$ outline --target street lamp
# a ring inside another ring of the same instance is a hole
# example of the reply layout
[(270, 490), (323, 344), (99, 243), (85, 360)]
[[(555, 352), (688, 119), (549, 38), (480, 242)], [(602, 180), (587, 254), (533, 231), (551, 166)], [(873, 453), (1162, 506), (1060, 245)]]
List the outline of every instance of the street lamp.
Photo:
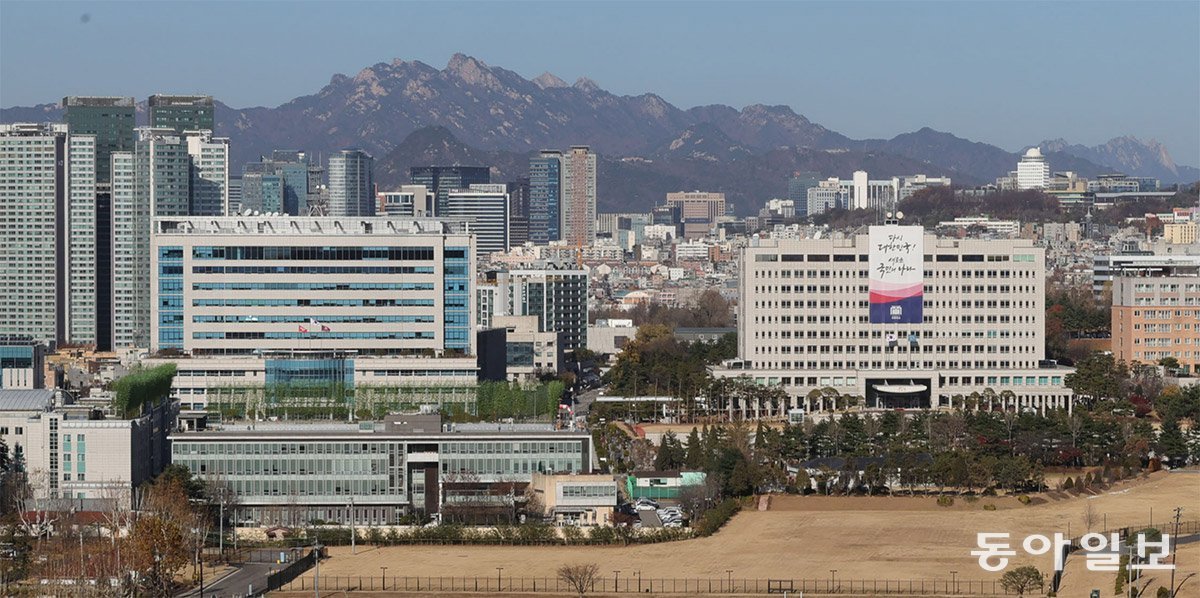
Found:
[(613, 591), (616, 592), (618, 587), (620, 570), (613, 570), (614, 576), (614, 582)]
[(502, 567), (496, 567), (497, 573), (497, 584), (498, 582), (497, 591), (501, 591), (502, 583), (502, 579), (501, 575), (504, 568)]
[(831, 577), (830, 592), (834, 591), (834, 587), (836, 582), (836, 577), (837, 569), (830, 569)]
[(351, 496), (349, 503), (348, 511), (351, 537), (352, 555), (356, 553), (356, 531), (355, 524), (356, 522), (354, 514), (354, 500)]
[(640, 569), (635, 572), (637, 573), (638, 579), (638, 593), (640, 594), (642, 591), (642, 573)]
[(386, 570), (389, 568), (386, 566), (381, 566), (382, 589), (386, 591)]
[(314, 556), (314, 584), (315, 598), (320, 598), (319, 566), (321, 555), (322, 546), (319, 541), (319, 539), (314, 538), (314, 544), (313, 548)]
[(727, 591), (732, 591), (732, 569), (726, 569), (727, 577)]
[(950, 572), (952, 576), (952, 581), (954, 590), (953, 590), (956, 594), (957, 592), (957, 580), (956, 578), (958, 571), (954, 570), (950, 571)]

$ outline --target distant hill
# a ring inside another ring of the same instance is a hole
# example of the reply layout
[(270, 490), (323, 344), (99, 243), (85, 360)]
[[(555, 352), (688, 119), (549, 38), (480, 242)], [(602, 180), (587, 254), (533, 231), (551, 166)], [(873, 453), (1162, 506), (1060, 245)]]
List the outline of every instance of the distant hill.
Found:
[[(353, 76), (335, 74), (321, 90), (274, 107), (233, 108), (217, 102), (218, 135), (230, 136), (234, 171), (274, 149), (301, 149), (320, 157), (346, 147), (363, 148), (376, 157), (381, 183), (396, 184), (407, 180), (407, 167), (419, 163), (486, 160), (498, 176), (509, 178), (524, 174), (529, 152), (586, 143), (600, 154), (601, 209), (661, 202), (665, 191), (691, 187), (727, 191), (742, 214), (756, 211), (763, 201), (786, 193), (786, 178), (793, 169), (816, 170), (824, 176), (848, 177), (857, 168), (866, 168), (874, 178), (917, 173), (952, 176), (958, 184), (987, 183), (1015, 168), (1019, 154), (928, 128), (886, 139), (854, 140), (813, 122), (786, 106), (750, 105), (740, 109), (717, 104), (681, 110), (653, 93), (616, 96), (585, 77), (570, 84), (548, 72), (531, 79), (458, 53), (441, 70), (417, 61), (395, 60), (366, 67)], [(1175, 164), (1160, 143), (1119, 138), (1093, 149), (1057, 141), (1044, 143), (1053, 170), (1073, 170), (1089, 176), (1112, 171), (1159, 177), (1166, 183), (1200, 179), (1197, 169)], [(0, 109), (0, 121), (61, 121), (61, 110), (54, 104)]]

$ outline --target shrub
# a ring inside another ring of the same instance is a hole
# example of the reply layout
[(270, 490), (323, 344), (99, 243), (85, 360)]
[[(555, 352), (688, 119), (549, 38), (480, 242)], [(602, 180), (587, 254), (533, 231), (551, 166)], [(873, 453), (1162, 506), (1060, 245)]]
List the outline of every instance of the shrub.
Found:
[(1028, 505), (1032, 503), (1032, 499), (1027, 495), (1022, 494), (1017, 497), (1018, 502), (1024, 505)]
[(953, 505), (954, 501), (953, 497), (947, 496), (939, 496), (937, 499), (937, 505), (944, 507), (949, 507)]
[(993, 511), (997, 510), (997, 509), (996, 505), (992, 504), (986, 504), (983, 506), (983, 510), (988, 511)]
[(583, 529), (576, 526), (570, 525), (562, 528), (562, 536), (564, 544), (580, 544), (584, 542), (585, 536)]
[(1040, 571), (1035, 567), (1031, 566), (1023, 566), (1007, 571), (1001, 578), (1001, 585), (1006, 591), (1015, 593), (1019, 596), (1023, 596), (1028, 591), (1037, 589), (1041, 589), (1044, 585), (1044, 578)]
[(1156, 591), (1156, 598), (1171, 598), (1171, 592), (1167, 587), (1159, 586)]
[(1074, 482), (1072, 478), (1068, 476), (1063, 482), (1062, 487), (1063, 490), (1073, 490), (1075, 486)]
[(113, 385), (114, 395), (112, 406), (122, 417), (137, 417), (141, 412), (144, 404), (153, 404), (169, 395), (173, 379), (176, 373), (176, 364), (168, 363), (149, 369), (143, 369), (134, 371), (117, 380)]
[(735, 499), (726, 499), (719, 504), (705, 512), (693, 526), (696, 535), (702, 537), (711, 535), (717, 531), (735, 515), (741, 508), (740, 502)]
[(964, 498), (964, 500), (969, 504), (974, 504), (979, 501), (979, 497), (974, 495), (969, 495)]

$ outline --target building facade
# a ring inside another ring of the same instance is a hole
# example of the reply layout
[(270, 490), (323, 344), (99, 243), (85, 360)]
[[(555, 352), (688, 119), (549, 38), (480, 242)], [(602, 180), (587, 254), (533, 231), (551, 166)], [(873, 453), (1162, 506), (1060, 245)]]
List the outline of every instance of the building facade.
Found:
[(444, 208), (438, 219), (465, 223), (467, 231), (475, 235), (476, 243), (475, 259), (485, 258), (495, 252), (507, 251), (510, 245), (510, 217), (509, 196), (505, 184), (473, 184), (468, 189), (450, 190)]
[(1040, 148), (1034, 147), (1025, 152), (1018, 163), (1016, 173), (1016, 184), (1018, 190), (1046, 189), (1050, 181), (1050, 167)]
[(455, 166), (423, 166), (410, 168), (410, 180), (413, 185), (423, 185), (435, 196), (434, 215), (439, 215), (444, 208), (450, 191), (460, 189), (466, 189), (475, 184), (490, 184), (490, 168), (482, 166)]
[(184, 136), (190, 163), (190, 203), (189, 214), (197, 216), (225, 216), (229, 208), (229, 138), (212, 137), (211, 131), (188, 131)]
[(562, 189), (562, 176), (563, 160), (562, 153), (558, 151), (543, 150), (538, 156), (531, 159), (529, 168), (530, 182), (529, 221), (529, 241), (535, 244), (544, 244), (561, 239)]
[(436, 514), (447, 504), (446, 487), (465, 480), (485, 486), (526, 485), (536, 473), (590, 473), (594, 461), (590, 435), (585, 432), (555, 431), (549, 425), (479, 424), (442, 424), (437, 414), (394, 414), (382, 421), (355, 424), (259, 425), (250, 430), (237, 427), (172, 435), (173, 462), (187, 465), (197, 476), (226, 484), (238, 498), (239, 517), (263, 524), (297, 525), (316, 519), (361, 525), (388, 525), (413, 512)]
[(679, 207), (680, 218), (682, 225), (682, 234), (684, 238), (691, 239), (700, 238), (708, 235), (715, 226), (719, 218), (726, 214), (725, 193), (717, 193), (694, 191), (692, 192), (676, 192), (667, 194), (667, 204)]
[[(134, 489), (151, 480), (171, 462), (167, 438), (173, 427), (178, 410), (171, 401), (162, 401), (153, 407), (147, 407), (141, 416), (131, 419), (97, 418), (90, 408), (71, 405), (69, 396), (52, 390), (0, 390), (0, 435), (13, 455), (21, 455), (35, 499), (69, 499), (74, 506), (87, 501), (117, 501), (128, 507)], [(104, 509), (103, 502), (96, 502), (99, 508)]]
[(596, 183), (596, 154), (590, 151), (589, 146), (572, 146), (570, 150), (562, 155), (561, 239), (571, 246), (586, 246), (594, 242), (596, 237), (597, 190)]
[(0, 126), (0, 212), (5, 215), (0, 228), (0, 334), (26, 335), (41, 341), (92, 343), (96, 341), (97, 298), (96, 261), (96, 205), (95, 136), (69, 134), (65, 124), (17, 124)]
[(1067, 369), (1045, 367), (1045, 251), (1028, 240), (945, 239), (919, 233), (920, 227), (872, 227), (872, 235), (901, 234), (906, 275), (918, 282), (901, 287), (876, 282), (887, 240), (871, 246), (868, 235), (826, 239), (763, 239), (754, 241), (742, 252), (738, 312), (739, 358), (713, 370), (720, 377), (747, 376), (761, 384), (781, 387), (788, 393), (788, 405), (767, 405), (747, 400), (731, 400), (725, 409), (753, 417), (782, 416), (785, 408), (816, 409), (814, 394), (830, 388), (841, 394), (860, 397), (862, 406), (881, 409), (963, 407), (963, 400), (988, 389), (1004, 399), (1006, 407), (1018, 409), (1070, 408), (1071, 391), (1063, 385)]
[(1112, 283), (1112, 351), (1115, 358), (1129, 363), (1157, 364), (1165, 360), (1174, 359), (1181, 374), (1194, 374), (1200, 361), (1200, 265), (1193, 263), (1180, 263), (1153, 269), (1127, 270), (1114, 277)]
[(149, 126), (153, 128), (169, 129), (180, 135), (188, 131), (215, 131), (215, 105), (212, 96), (196, 95), (176, 95), (154, 94), (148, 98)]
[(538, 316), (538, 332), (560, 332), (564, 334), (562, 350), (568, 352), (587, 345), (587, 332), (589, 281), (587, 272), (583, 270), (513, 270), (497, 273), (498, 294), (497, 303), (503, 310), (496, 315), (521, 316)]
[(96, 183), (105, 185), (111, 182), (110, 157), (113, 152), (122, 151), (133, 151), (135, 137), (134, 132), (136, 124), (136, 108), (134, 99), (130, 97), (70, 96), (63, 98), (64, 121), (72, 135), (90, 135), (96, 138)]
[(375, 216), (375, 192), (373, 180), (373, 157), (361, 150), (343, 150), (329, 157), (329, 204), (325, 215), (335, 217)]
[(392, 217), (421, 218), (429, 218), (434, 216), (435, 195), (422, 185), (402, 185), (398, 191), (379, 192), (378, 196), (379, 206), (378, 210), (380, 214)]
[(163, 218), (156, 220), (149, 262), (154, 281), (149, 287), (154, 309), (150, 333), (151, 350), (176, 349), (196, 355), (250, 355), (267, 350), (308, 349), (354, 351), (361, 355), (439, 355), (447, 353), (473, 354), (474, 323), (471, 286), (475, 278), (473, 254), (474, 240), (470, 235), (449, 234), (438, 221), (400, 221), (384, 218), (273, 217)]

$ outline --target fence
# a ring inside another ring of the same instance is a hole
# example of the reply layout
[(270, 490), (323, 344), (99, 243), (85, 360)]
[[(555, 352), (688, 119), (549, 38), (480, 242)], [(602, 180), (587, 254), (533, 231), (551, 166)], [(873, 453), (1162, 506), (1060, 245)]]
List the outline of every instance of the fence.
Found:
[(267, 582), (267, 592), (278, 590), (284, 587), (313, 566), (316, 561), (317, 551), (313, 550), (309, 550), (307, 554), (294, 561), (284, 568), (268, 575)]
[[(822, 579), (743, 579), (731, 577), (707, 578), (644, 578), (626, 573), (598, 577), (591, 585), (591, 592), (601, 593), (708, 594), (795, 594), (800, 592), (813, 594), (924, 595), (1002, 596), (1015, 594), (1006, 592), (998, 580), (904, 579), (842, 579), (834, 577)], [(344, 576), (328, 576), (321, 574), (320, 590), (328, 591), (450, 592), (492, 594), (509, 592), (534, 593), (575, 593), (568, 583), (555, 577), (510, 577), (504, 576), (472, 577)], [(295, 579), (282, 587), (283, 591), (310, 591), (315, 590), (311, 576)]]
[[(1192, 536), (1200, 534), (1200, 520), (1181, 521), (1177, 532), (1173, 520), (1168, 520), (1161, 523), (1156, 523), (1154, 529), (1158, 529), (1161, 533), (1173, 535), (1172, 542), (1177, 542), (1179, 538)], [(1136, 534), (1150, 527), (1149, 522), (1144, 526), (1129, 526), (1118, 528), (1107, 529), (1101, 532), (1106, 536), (1115, 532), (1124, 542), (1131, 542)], [(1070, 555), (1081, 548), (1082, 536), (1069, 539), (1069, 544), (1062, 548), (1062, 557), (1064, 566)], [(1061, 586), (1063, 571), (1055, 571), (1048, 583), (1050, 590), (1057, 592)]]

